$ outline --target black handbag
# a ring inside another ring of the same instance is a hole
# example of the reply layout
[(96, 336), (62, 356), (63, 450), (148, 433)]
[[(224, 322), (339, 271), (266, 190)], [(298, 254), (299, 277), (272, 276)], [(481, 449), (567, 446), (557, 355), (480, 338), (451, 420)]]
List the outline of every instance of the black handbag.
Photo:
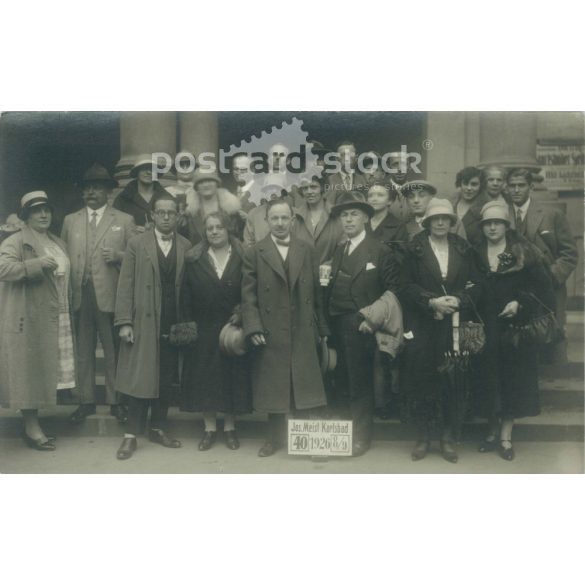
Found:
[(537, 296), (532, 293), (525, 293), (530, 297), (545, 311), (543, 313), (532, 318), (527, 322), (523, 324), (509, 324), (503, 333), (503, 343), (516, 349), (522, 344), (527, 343), (542, 345), (551, 343), (562, 337), (561, 330), (553, 311), (542, 302)]
[(198, 335), (197, 326), (195, 322), (185, 322), (172, 325), (168, 337), (169, 344), (178, 347), (185, 347), (194, 343), (197, 339)]

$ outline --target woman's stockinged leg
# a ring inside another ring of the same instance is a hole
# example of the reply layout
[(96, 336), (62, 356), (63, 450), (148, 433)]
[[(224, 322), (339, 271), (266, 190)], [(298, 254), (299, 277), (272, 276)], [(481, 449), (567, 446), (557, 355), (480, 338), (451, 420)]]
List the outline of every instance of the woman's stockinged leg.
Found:
[(46, 441), (47, 439), (40, 425), (38, 418), (38, 409), (23, 409), (21, 411), (23, 418), (25, 430), (26, 435), (32, 439), (40, 439)]

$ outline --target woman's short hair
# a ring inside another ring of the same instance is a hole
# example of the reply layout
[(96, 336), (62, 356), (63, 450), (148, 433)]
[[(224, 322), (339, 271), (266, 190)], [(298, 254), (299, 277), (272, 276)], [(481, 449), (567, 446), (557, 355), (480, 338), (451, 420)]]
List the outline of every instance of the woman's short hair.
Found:
[(309, 186), (309, 182), (315, 182), (319, 184), (321, 192), (323, 193), (325, 189), (325, 179), (316, 175), (315, 175), (311, 177), (310, 181), (306, 182), (305, 182), (299, 186), (299, 190), (301, 190), (305, 187)]
[(521, 178), (525, 179), (527, 183), (532, 184), (534, 183), (534, 177), (533, 173), (530, 169), (524, 168), (515, 168), (511, 169), (506, 178), (506, 182), (509, 183), (512, 178)]
[(465, 184), (469, 183), (473, 178), (478, 177), (480, 181), (480, 190), (483, 190), (485, 186), (485, 176), (481, 169), (473, 166), (469, 166), (459, 171), (456, 176), (455, 185), (458, 188)]
[(505, 182), (507, 177), (507, 172), (505, 168), (501, 166), (497, 165), (490, 165), (482, 169), (482, 173), (484, 178), (484, 181), (487, 182), (487, 176), (490, 171), (495, 170), (496, 170), (500, 172)]
[(205, 216), (203, 222), (206, 229), (207, 223), (210, 218), (214, 218), (218, 220), (223, 228), (227, 230), (229, 225), (229, 216), (224, 210), (220, 209), (220, 210), (209, 213)]

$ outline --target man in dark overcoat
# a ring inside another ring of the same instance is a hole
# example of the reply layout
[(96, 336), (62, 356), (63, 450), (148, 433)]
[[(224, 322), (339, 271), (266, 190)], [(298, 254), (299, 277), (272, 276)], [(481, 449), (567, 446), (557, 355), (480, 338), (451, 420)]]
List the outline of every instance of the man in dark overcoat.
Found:
[(187, 239), (175, 233), (178, 217), (178, 202), (168, 193), (153, 203), (154, 228), (130, 239), (123, 261), (118, 285), (114, 325), (119, 328), (121, 342), (116, 379), (116, 390), (128, 396), (128, 419), (125, 437), (117, 453), (118, 459), (129, 459), (137, 448), (137, 435), (144, 433), (149, 407), (151, 411), (148, 439), (165, 447), (176, 448), (181, 446), (180, 442), (169, 437), (165, 431), (168, 408), (172, 397), (172, 387), (178, 380), (178, 351), (168, 343), (168, 336), (172, 325), (178, 322), (180, 292), (183, 278), (185, 253), (192, 246)]
[(338, 245), (332, 259), (331, 278), (326, 295), (329, 320), (338, 357), (338, 363), (335, 372), (335, 391), (337, 403), (348, 404), (353, 426), (353, 456), (359, 456), (366, 452), (370, 444), (373, 420), (374, 400), (373, 366), (376, 344), (373, 332), (359, 311), (375, 302), (387, 291), (397, 292), (398, 286), (398, 264), (389, 249), (366, 232), (366, 226), (374, 211), (359, 192), (352, 191), (341, 195), (332, 210), (332, 216), (340, 218), (347, 240), (343, 245)]
[(327, 404), (317, 351), (318, 340), (329, 334), (322, 308), (318, 276), (318, 263), (311, 245), (290, 235), (294, 212), (289, 202), (278, 199), (266, 204), (266, 217), (270, 230), (270, 234), (246, 251), (243, 269), (242, 294), (242, 312), (244, 332), (254, 346), (251, 357), (253, 397), (254, 410), (269, 414), (268, 435), (259, 452), (260, 457), (271, 456), (283, 443), (286, 413), (311, 409)]

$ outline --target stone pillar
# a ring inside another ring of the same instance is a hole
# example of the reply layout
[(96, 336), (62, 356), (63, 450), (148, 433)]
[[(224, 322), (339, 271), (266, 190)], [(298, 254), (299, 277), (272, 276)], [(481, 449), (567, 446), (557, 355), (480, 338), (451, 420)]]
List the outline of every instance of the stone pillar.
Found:
[(145, 156), (149, 157), (153, 152), (166, 152), (174, 159), (176, 152), (177, 117), (175, 112), (122, 112), (120, 116), (120, 147), (121, 157), (116, 167), (116, 177), (123, 187), (130, 179), (130, 171), (136, 160)]
[[(426, 163), (426, 179), (437, 187), (439, 197), (451, 198), (455, 192), (455, 179), (457, 172), (466, 166), (466, 112), (427, 112), (426, 135), (423, 140), (423, 147), (421, 154)], [(428, 150), (424, 149), (429, 145), (433, 146)]]
[(506, 168), (517, 167), (525, 167), (536, 171), (540, 168), (536, 161), (537, 121), (536, 113), (524, 112), (481, 112), (480, 117), (480, 167), (485, 167), (491, 164), (499, 165)]
[(218, 121), (216, 112), (179, 112), (179, 119), (180, 150), (192, 153), (195, 157), (204, 152), (210, 152), (217, 156), (218, 152)]

